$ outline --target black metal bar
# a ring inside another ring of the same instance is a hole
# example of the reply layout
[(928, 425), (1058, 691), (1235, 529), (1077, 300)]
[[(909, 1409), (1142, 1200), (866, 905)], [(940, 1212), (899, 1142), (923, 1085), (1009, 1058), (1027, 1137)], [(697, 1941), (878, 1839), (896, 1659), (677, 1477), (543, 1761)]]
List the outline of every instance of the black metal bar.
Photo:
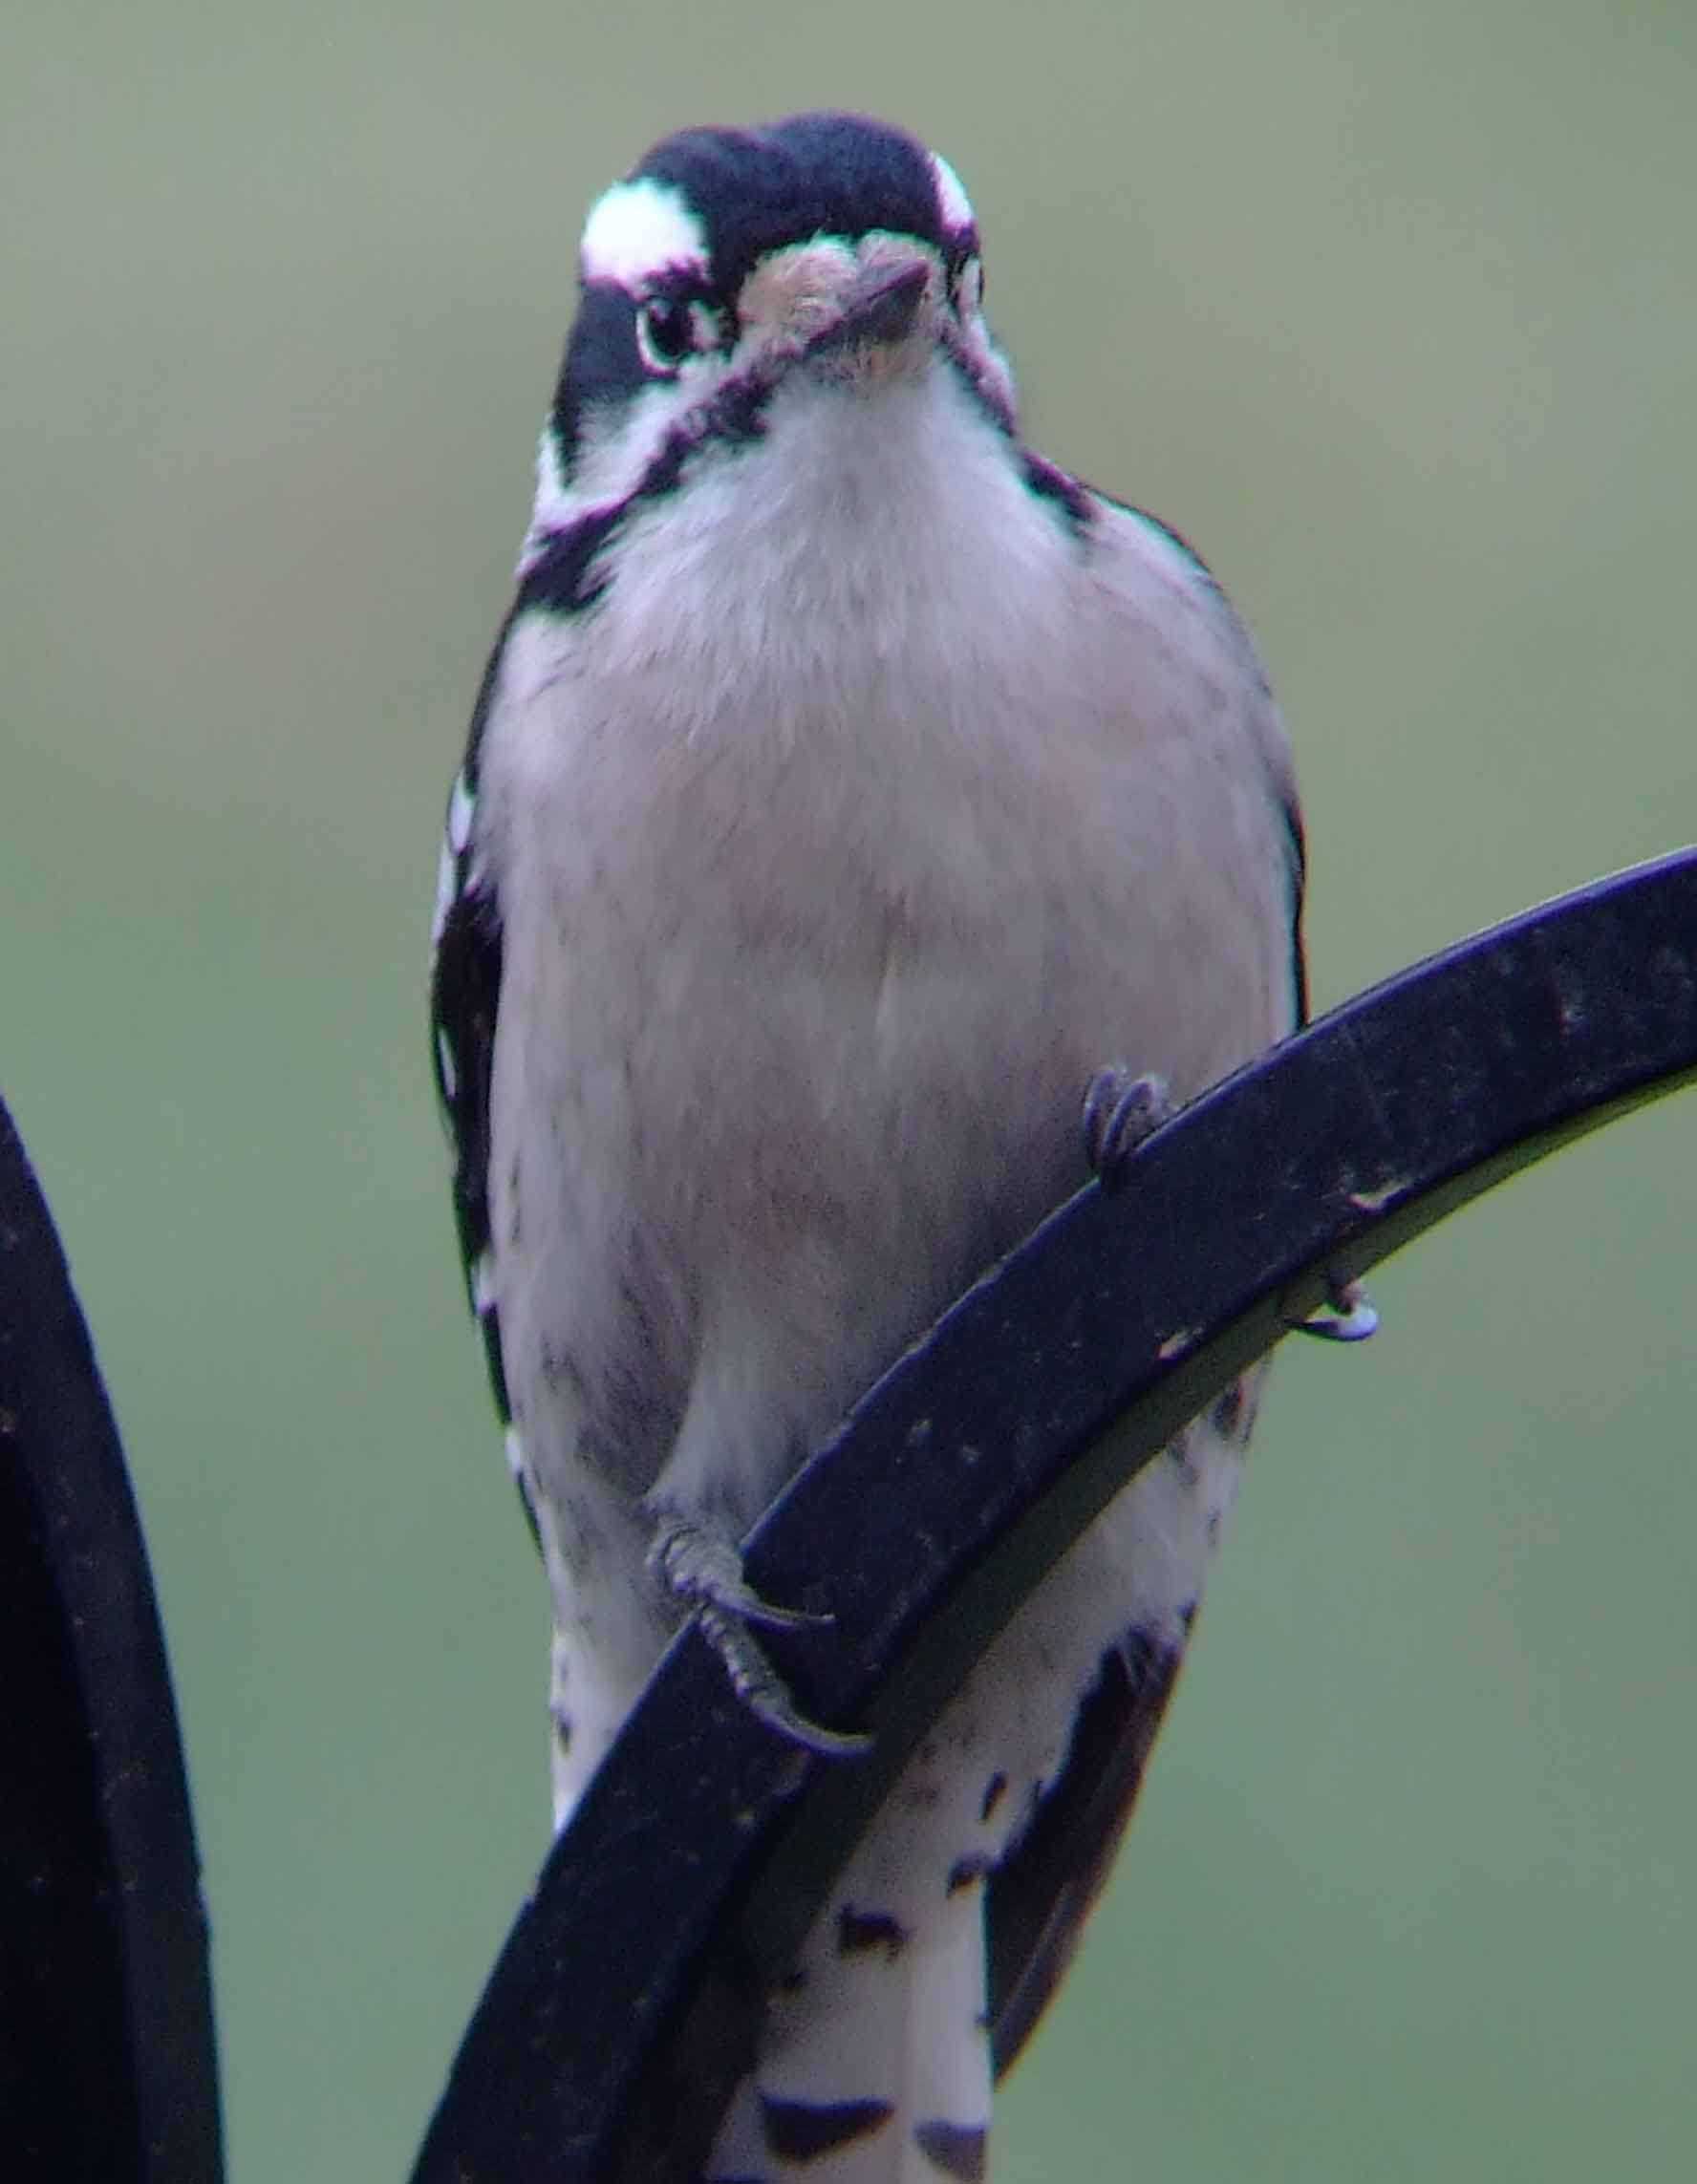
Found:
[(0, 2171), (24, 2184), (219, 2184), (223, 2171), (206, 1933), (181, 1745), (145, 1551), (116, 1429), (46, 1206), (9, 1114), (0, 1104)]
[(1584, 889), (1444, 953), (1343, 1007), (1202, 1099), (1149, 1141), (1119, 1189), (1086, 1188), (971, 1293), (868, 1395), (836, 1440), (805, 1469), (748, 1543), (748, 1574), (767, 1596), (830, 1606), (836, 1626), (773, 1648), (809, 1715), (876, 1731), (867, 1762), (823, 1762), (784, 1745), (729, 1700), (720, 1667), (693, 1631), (675, 1643), (513, 1929), (466, 2036), (414, 2173), (414, 2184), (693, 2178), (752, 2040), (763, 1988), (786, 1967), (834, 1873), (916, 1741), (989, 1638), (1103, 1504), (1249, 1361), (1322, 1299), (1329, 1274), (1357, 1275), (1459, 1207), (1573, 1138), (1697, 1076), (1697, 852), (1686, 852)]

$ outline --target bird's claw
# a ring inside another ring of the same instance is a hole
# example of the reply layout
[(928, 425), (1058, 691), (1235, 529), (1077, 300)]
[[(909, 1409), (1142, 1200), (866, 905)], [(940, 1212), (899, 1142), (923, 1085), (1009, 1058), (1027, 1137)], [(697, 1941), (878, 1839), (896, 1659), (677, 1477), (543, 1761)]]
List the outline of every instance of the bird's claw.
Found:
[(737, 1697), (765, 1724), (789, 1741), (826, 1757), (858, 1757), (870, 1749), (872, 1740), (865, 1734), (837, 1732), (811, 1721), (799, 1710), (788, 1688), (741, 1617), (705, 1601), (697, 1606), (697, 1625), (718, 1654)]
[(1175, 1111), (1167, 1081), (1158, 1075), (1134, 1073), (1124, 1063), (1114, 1063), (1098, 1070), (1085, 1089), (1081, 1124), (1085, 1157), (1093, 1173), (1108, 1186), (1117, 1180), (1133, 1153)]
[[(1086, 1087), (1082, 1113), (1083, 1146), (1090, 1168), (1107, 1188), (1118, 1181), (1138, 1147), (1176, 1112), (1166, 1080), (1157, 1075), (1134, 1073), (1124, 1063), (1112, 1063), (1097, 1071)], [(1286, 1321), (1294, 1331), (1332, 1342), (1354, 1342), (1367, 1339), (1379, 1330), (1379, 1314), (1364, 1283), (1327, 1273), (1324, 1302), (1310, 1315)]]
[(791, 1741), (826, 1756), (857, 1756), (870, 1747), (869, 1736), (832, 1731), (804, 1716), (750, 1627), (782, 1630), (820, 1629), (834, 1622), (829, 1614), (778, 1607), (766, 1601), (744, 1578), (741, 1554), (731, 1541), (707, 1527), (685, 1518), (668, 1517), (659, 1523), (650, 1553), (650, 1563), (668, 1594), (695, 1612), (698, 1625), (724, 1666), (735, 1693), (762, 1722)]
[(733, 1543), (706, 1526), (675, 1516), (660, 1521), (650, 1553), (651, 1564), (670, 1595), (690, 1606), (713, 1609), (742, 1623), (779, 1630), (829, 1628), (834, 1619), (828, 1613), (782, 1608), (768, 1602), (745, 1581), (741, 1554)]
[(1339, 1342), (1353, 1342), (1367, 1339), (1379, 1330), (1379, 1314), (1364, 1283), (1357, 1279), (1346, 1280), (1327, 1274), (1325, 1300), (1312, 1315), (1286, 1322), (1293, 1331), (1321, 1339)]

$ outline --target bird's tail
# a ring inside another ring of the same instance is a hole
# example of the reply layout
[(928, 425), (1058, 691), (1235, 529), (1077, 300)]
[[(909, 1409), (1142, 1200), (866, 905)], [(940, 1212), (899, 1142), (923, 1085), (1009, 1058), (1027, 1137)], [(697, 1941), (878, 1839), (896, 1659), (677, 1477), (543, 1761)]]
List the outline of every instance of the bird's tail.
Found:
[(738, 2091), (705, 2174), (712, 2184), (777, 2184), (805, 2177), (807, 2184), (945, 2184), (986, 2176), (992, 2076), (984, 2010), (983, 1878), (961, 1873), (922, 1918), (901, 1918), (864, 1888), (870, 1876), (851, 1867), (808, 1938), (796, 1971), (771, 2002), (758, 2066)]

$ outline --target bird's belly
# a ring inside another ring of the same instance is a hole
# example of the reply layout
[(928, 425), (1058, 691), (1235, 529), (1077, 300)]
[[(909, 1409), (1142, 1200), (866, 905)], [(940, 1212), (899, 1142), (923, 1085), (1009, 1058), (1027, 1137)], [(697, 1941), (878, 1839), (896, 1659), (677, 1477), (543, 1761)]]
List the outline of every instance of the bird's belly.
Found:
[(536, 817), (549, 834), (547, 891), (509, 901), (505, 978), (521, 1005), (504, 1005), (496, 1055), (492, 1188), (501, 1319), (509, 1383), (546, 1492), (550, 1475), (586, 1463), (633, 1502), (655, 1488), (742, 1528), (869, 1381), (979, 1273), (1083, 1179), (1079, 1106), (1091, 1071), (1109, 1060), (1166, 1073), (1182, 1099), (1244, 1057), (1265, 999), (1208, 1006), (1208, 987), (1265, 984), (1259, 959), (1172, 968), (1172, 951), (1208, 921), (1211, 872), (1139, 836), (1133, 783), (1115, 782), (1085, 821), (1032, 795), (983, 811), (943, 780), (913, 793), (914, 809), (952, 814), (946, 840), (918, 832), (901, 802), (842, 802), (796, 765), (723, 784), (710, 768), (638, 810), (597, 809), (591, 782)]
[[(1043, 996), (987, 948), (939, 947), (893, 931), (876, 961), (810, 960), (795, 949), (742, 952), (727, 978), (720, 951), (705, 949), (688, 1014), (657, 1027), (653, 1070), (639, 1073), (637, 1139), (649, 1150), (633, 1176), (632, 1211), (673, 1266), (689, 1270), (692, 1372), (666, 1469), (665, 1492), (745, 1526), (872, 1378), (988, 1264), (1084, 1178), (1078, 1109), (1100, 1035), (1078, 1025), (1046, 1039), (1040, 1028)], [(727, 1103), (721, 1087), (741, 1084), (744, 1097)]]

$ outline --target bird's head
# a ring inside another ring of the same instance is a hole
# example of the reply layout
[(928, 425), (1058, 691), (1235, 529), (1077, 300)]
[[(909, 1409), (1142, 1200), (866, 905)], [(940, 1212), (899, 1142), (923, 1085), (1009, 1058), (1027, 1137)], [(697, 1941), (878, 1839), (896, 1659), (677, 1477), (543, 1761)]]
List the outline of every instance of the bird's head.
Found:
[(723, 460), (767, 437), (777, 416), (874, 402), (893, 390), (944, 383), (966, 397), (999, 437), (1015, 432), (1013, 378), (983, 320), (981, 262), (973, 207), (949, 163), (893, 127), (860, 116), (818, 112), (752, 130), (695, 128), (665, 138), (592, 205), (582, 238), (579, 305), (541, 448), (538, 499), (527, 559), (570, 529), (669, 492), (703, 462)]

